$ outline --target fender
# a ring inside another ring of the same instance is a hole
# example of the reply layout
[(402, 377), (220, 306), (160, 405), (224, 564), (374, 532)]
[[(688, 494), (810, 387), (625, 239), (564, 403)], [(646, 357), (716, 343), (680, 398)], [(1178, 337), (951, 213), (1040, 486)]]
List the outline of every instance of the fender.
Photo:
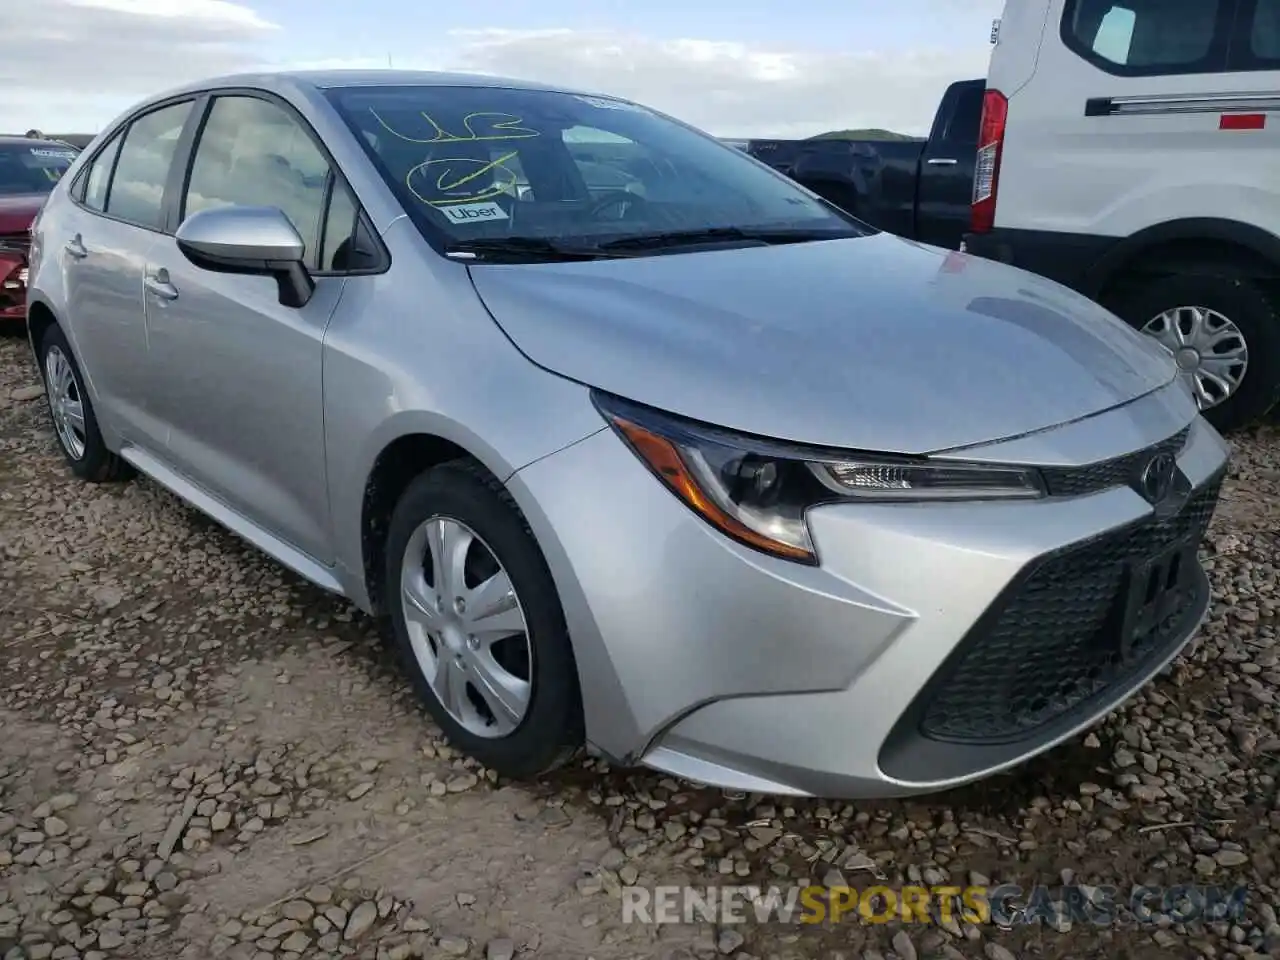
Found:
[[(53, 318), (53, 322), (58, 325), (70, 346), (76, 363), (80, 371), (81, 381), (88, 394), (98, 420), (99, 428), (113, 437), (117, 436), (114, 425), (111, 421), (109, 411), (104, 419), (96, 383), (83, 360), (81, 348), (75, 331), (64, 320), (54, 307), (52, 298), (46, 295), (42, 290), (31, 288), (28, 292), (27, 308), (28, 312), (27, 333), (27, 340), (32, 352), (33, 359), (39, 369), (40, 361), (35, 336), (37, 325), (31, 322), (31, 307), (37, 305), (47, 311)], [(44, 376), (43, 369), (40, 369), (40, 377)]]
[(1080, 291), (1092, 299), (1097, 299), (1124, 269), (1148, 251), (1167, 244), (1182, 241), (1212, 242), (1245, 248), (1255, 254), (1258, 260), (1241, 263), (1240, 268), (1265, 275), (1280, 276), (1280, 237), (1259, 227), (1237, 221), (1217, 218), (1188, 218), (1161, 223), (1142, 230), (1115, 244), (1086, 272)]

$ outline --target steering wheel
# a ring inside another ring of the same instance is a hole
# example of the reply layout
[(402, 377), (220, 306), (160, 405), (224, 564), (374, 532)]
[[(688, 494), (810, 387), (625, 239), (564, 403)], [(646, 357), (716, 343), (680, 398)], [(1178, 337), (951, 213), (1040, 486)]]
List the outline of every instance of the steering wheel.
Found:
[(589, 215), (594, 219), (604, 219), (603, 212), (613, 207), (619, 207), (619, 216), (608, 219), (624, 220), (633, 206), (648, 203), (644, 197), (625, 190), (611, 190), (602, 194), (593, 201), (589, 209)]

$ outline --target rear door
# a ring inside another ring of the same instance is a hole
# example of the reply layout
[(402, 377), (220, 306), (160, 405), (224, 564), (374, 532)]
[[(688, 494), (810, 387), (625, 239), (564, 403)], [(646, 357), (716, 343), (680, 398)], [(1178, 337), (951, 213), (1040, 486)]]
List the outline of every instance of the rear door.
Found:
[(100, 149), (72, 188), (73, 207), (61, 232), (65, 245), (49, 253), (59, 261), (66, 279), (70, 336), (96, 401), (96, 413), (118, 434), (129, 441), (159, 450), (165, 442), (165, 430), (155, 419), (143, 299), (143, 268), (147, 255), (161, 236), (163, 200), (172, 160), (193, 104), (189, 99), (162, 106), (139, 116)]
[[(996, 226), (1111, 238), (1125, 237), (1156, 223), (1188, 217), (1213, 216), (1255, 223), (1262, 207), (1276, 210), (1275, 187), (1260, 195), (1259, 187), (1274, 183), (1278, 81), (1276, 0), (1051, 0), (1033, 76), (1016, 90), (1002, 90), (1010, 99), (996, 216)], [(1001, 88), (999, 46), (992, 67), (991, 86)], [(1001, 46), (1015, 40), (1002, 29)]]
[(966, 81), (951, 85), (945, 93), (922, 157), (917, 192), (915, 237), (920, 241), (949, 249), (958, 249), (964, 232), (969, 229), (974, 168), (985, 87), (983, 81)]

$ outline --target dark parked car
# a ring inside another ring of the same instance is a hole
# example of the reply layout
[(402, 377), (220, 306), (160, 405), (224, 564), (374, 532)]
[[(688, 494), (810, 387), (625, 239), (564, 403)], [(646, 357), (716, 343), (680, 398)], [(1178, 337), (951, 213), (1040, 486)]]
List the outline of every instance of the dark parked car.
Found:
[(25, 319), (27, 268), (27, 252), (30, 241), (30, 227), (50, 191), (78, 154), (76, 149), (64, 143), (20, 137), (0, 137), (0, 324)]
[(973, 176), (986, 80), (980, 79), (954, 83), (944, 93), (928, 139), (878, 140), (809, 139), (805, 140), (751, 140), (746, 146), (747, 152), (873, 226), (904, 237), (956, 250), (970, 225)]

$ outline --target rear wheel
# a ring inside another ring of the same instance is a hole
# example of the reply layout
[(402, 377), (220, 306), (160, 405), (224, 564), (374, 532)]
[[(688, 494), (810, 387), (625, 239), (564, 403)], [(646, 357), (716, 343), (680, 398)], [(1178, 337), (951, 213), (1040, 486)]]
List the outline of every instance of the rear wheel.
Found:
[(453, 743), (498, 773), (520, 779), (554, 768), (573, 756), (583, 739), (580, 693), (569, 636), (552, 578), (539, 548), (516, 505), (502, 485), (476, 465), (459, 460), (428, 470), (409, 485), (393, 512), (386, 544), (386, 584), (393, 636), (416, 692)]
[(1194, 274), (1156, 277), (1129, 284), (1110, 306), (1134, 328), (1155, 340), (1169, 352), (1206, 418), (1224, 433), (1261, 419), (1280, 400), (1280, 324), (1276, 305), (1258, 283), (1243, 277)]
[(54, 431), (60, 448), (73, 473), (81, 479), (97, 483), (118, 481), (130, 478), (134, 473), (131, 467), (108, 448), (103, 439), (90, 398), (83, 386), (83, 378), (65, 336), (57, 325), (49, 327), (40, 340), (38, 354)]

